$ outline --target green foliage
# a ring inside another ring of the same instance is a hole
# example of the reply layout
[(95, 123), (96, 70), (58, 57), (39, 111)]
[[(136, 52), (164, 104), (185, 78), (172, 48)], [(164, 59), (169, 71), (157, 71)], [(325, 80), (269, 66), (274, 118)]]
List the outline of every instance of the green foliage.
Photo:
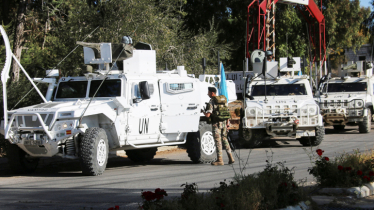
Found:
[(197, 186), (196, 184), (184, 184), (184, 190), (181, 197), (171, 200), (162, 201), (158, 206), (152, 209), (160, 209), (167, 210), (171, 209), (192, 210), (196, 210), (225, 209), (229, 210), (244, 209), (252, 210), (263, 209), (277, 209), (292, 205), (295, 205), (306, 199), (305, 193), (298, 185), (293, 178), (294, 170), (288, 168), (282, 163), (278, 163), (274, 164), (268, 163), (263, 171), (251, 175), (239, 176), (234, 181), (230, 182), (224, 181), (220, 182), (218, 187), (213, 188), (207, 193), (198, 193)]
[(331, 160), (327, 157), (322, 155), (324, 151), (320, 149), (316, 151), (318, 156), (314, 155), (314, 153), (308, 155), (313, 162), (313, 168), (309, 170), (312, 175), (316, 178), (317, 182), (320, 187), (354, 187), (361, 186), (366, 183), (373, 181), (374, 177), (374, 161), (373, 163), (374, 153), (370, 151), (362, 153), (358, 150), (354, 150), (353, 153), (343, 153), (334, 158), (334, 160)]

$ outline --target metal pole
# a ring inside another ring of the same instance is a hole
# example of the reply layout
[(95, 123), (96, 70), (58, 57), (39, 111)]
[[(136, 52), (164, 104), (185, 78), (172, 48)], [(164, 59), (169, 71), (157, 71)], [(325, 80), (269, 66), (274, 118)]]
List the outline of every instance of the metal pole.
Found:
[(220, 75), (220, 58), (219, 51), (217, 51), (218, 67), (218, 74), (216, 75)]

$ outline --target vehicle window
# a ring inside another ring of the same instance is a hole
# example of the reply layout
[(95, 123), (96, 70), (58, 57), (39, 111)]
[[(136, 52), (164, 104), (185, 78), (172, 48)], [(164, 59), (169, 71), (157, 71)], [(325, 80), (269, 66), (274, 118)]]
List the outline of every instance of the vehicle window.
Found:
[(324, 83), (323, 92), (326, 92), (326, 87), (328, 92), (349, 92), (366, 91), (367, 89), (367, 83), (365, 82), (361, 82), (357, 83), (329, 83), (327, 89), (327, 82), (325, 85)]
[(85, 98), (86, 96), (87, 86), (88, 82), (86, 81), (69, 81), (65, 82), (60, 82), (58, 88), (56, 96), (56, 98)]
[[(98, 91), (95, 97), (112, 97), (121, 96), (121, 80), (105, 80), (104, 82)], [(103, 80), (93, 80), (92, 79), (89, 93), (89, 97), (92, 97), (97, 90), (100, 85), (102, 81)]]
[[(266, 95), (269, 96), (279, 96), (298, 95), (307, 95), (307, 92), (304, 84), (282, 84), (280, 85), (266, 85)], [(254, 85), (253, 87), (252, 85), (251, 95), (254, 96), (265, 96), (265, 85)]]
[(167, 86), (166, 90), (167, 92), (176, 94), (177, 93), (189, 92), (194, 90), (193, 85), (193, 83), (167, 83), (166, 86)]

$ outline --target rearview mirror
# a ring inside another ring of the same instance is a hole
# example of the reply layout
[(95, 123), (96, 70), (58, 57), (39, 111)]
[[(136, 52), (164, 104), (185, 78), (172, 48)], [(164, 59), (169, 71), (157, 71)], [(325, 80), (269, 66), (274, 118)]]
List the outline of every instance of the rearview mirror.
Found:
[(150, 95), (149, 86), (147, 81), (141, 81), (143, 82), (139, 82), (139, 88), (142, 101), (143, 100), (150, 99)]

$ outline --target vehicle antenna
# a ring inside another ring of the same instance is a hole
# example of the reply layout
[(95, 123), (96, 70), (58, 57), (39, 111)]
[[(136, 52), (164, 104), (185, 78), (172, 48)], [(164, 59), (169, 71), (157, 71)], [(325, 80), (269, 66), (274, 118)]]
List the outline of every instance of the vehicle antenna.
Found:
[[(34, 87), (28, 91), (13, 107), (11, 110), (12, 110), (25, 98), (31, 93), (31, 91), (35, 89)], [(59, 65), (73, 52), (81, 45), (78, 45), (64, 58), (53, 68), (51, 69), (54, 69)], [(84, 41), (95, 31), (99, 28), (99, 26), (95, 28), (91, 33), (86, 36), (83, 40)], [(49, 72), (49, 73), (40, 80), (41, 81), (47, 77), (52, 71)], [(42, 82), (38, 82), (37, 84), (36, 82), (36, 86), (37, 86)]]

